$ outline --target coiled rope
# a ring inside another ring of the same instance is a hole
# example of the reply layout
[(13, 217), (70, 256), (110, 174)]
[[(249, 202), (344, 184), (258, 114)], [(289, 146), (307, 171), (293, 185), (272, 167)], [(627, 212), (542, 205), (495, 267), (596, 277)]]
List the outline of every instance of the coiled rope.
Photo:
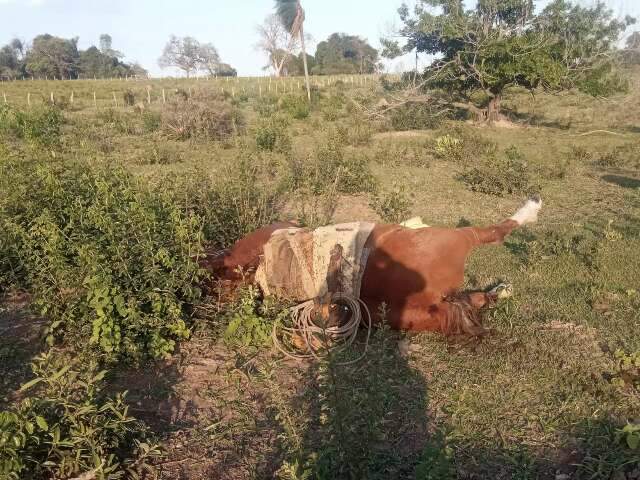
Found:
[[(359, 299), (343, 293), (334, 293), (331, 298), (331, 303), (344, 306), (350, 311), (350, 317), (344, 325), (334, 326), (326, 326), (318, 325), (315, 321), (317, 315), (316, 302), (311, 300), (291, 308), (292, 327), (283, 326), (280, 322), (275, 322), (272, 332), (272, 340), (277, 349), (287, 357), (294, 359), (307, 359), (312, 358), (319, 359), (325, 356), (330, 348), (337, 348), (344, 349), (352, 345), (356, 339), (359, 327), (362, 323), (368, 329), (363, 354), (351, 361), (340, 363), (340, 365), (347, 365), (356, 363), (366, 356), (372, 328), (372, 320), (370, 312), (366, 304)], [(285, 342), (291, 344), (291, 338), (295, 337), (304, 338), (306, 348), (309, 353), (301, 353), (285, 346)]]

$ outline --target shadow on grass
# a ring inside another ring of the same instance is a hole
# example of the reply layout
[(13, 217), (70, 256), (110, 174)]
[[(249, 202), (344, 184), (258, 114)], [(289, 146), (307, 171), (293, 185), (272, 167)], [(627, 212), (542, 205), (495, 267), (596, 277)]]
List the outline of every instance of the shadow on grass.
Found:
[(551, 120), (547, 119), (541, 115), (521, 112), (507, 108), (503, 108), (504, 113), (511, 122), (529, 125), (537, 127), (543, 127), (565, 131), (571, 128), (570, 122), (562, 122), (558, 120)]
[(614, 184), (624, 188), (628, 188), (633, 189), (640, 188), (640, 179), (625, 176), (617, 175), (605, 175), (601, 177), (606, 182)]
[(40, 339), (40, 332), (44, 322), (30, 313), (28, 309), (29, 296), (19, 296), (0, 298), (0, 410), (11, 402), (11, 396), (20, 386), (32, 376), (30, 365), (32, 359), (43, 350), (43, 344)]
[[(429, 429), (427, 388), (423, 377), (410, 366), (398, 348), (398, 335), (383, 329), (374, 332), (365, 359), (350, 365), (343, 364), (359, 356), (362, 347), (355, 347), (343, 352), (333, 352), (327, 357), (310, 366), (306, 374), (306, 387), (303, 395), (294, 402), (303, 406), (308, 421), (306, 430), (302, 433), (299, 448), (289, 452), (279, 474), (286, 472), (291, 478), (346, 479), (368, 479), (451, 478), (453, 467), (443, 443), (443, 436)], [(424, 476), (425, 464), (433, 476)]]

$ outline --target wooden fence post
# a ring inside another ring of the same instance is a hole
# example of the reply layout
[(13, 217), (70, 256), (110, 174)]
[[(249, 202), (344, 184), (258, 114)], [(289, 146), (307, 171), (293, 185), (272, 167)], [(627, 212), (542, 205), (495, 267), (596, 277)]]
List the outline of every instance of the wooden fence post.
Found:
[(97, 100), (96, 93), (95, 91), (93, 92), (93, 96), (94, 108), (98, 109), (97, 108)]
[(27, 95), (27, 100), (28, 106), (31, 106), (31, 96), (30, 91)]
[(163, 87), (162, 92), (163, 104), (167, 103), (166, 102), (166, 99), (165, 90)]
[(149, 86), (147, 86), (147, 100), (149, 105), (151, 104), (151, 100), (150, 91), (151, 87)]
[(116, 94), (117, 93), (113, 92), (113, 98), (114, 104), (117, 109), (118, 105)]
[(73, 104), (74, 102), (74, 91), (72, 90), (70, 98), (70, 103)]
[(55, 104), (55, 99), (54, 94), (55, 93), (51, 92), (50, 97), (51, 104)]

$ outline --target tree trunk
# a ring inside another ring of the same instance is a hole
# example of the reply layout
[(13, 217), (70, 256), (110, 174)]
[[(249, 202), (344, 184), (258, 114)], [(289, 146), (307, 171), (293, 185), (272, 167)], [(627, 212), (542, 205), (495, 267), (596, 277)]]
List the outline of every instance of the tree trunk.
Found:
[(486, 109), (486, 122), (491, 124), (491, 123), (499, 121), (505, 119), (501, 113), (501, 94), (496, 94), (490, 101)]
[(308, 97), (308, 101), (311, 102), (310, 83), (307, 61), (307, 57), (305, 44), (304, 35), (303, 25), (301, 25), (299, 33), (300, 37), (302, 53), (303, 57), (303, 62), (305, 75), (305, 79)]

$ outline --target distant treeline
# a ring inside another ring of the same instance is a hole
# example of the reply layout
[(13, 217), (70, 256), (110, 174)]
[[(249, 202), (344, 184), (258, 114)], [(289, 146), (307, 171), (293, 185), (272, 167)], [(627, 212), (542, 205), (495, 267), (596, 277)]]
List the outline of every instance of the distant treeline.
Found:
[(62, 78), (66, 79), (89, 78), (104, 78), (138, 76), (146, 76), (148, 72), (137, 63), (127, 63), (122, 61), (124, 54), (112, 48), (112, 37), (107, 34), (100, 35), (99, 47), (93, 46), (85, 50), (78, 49), (78, 37), (67, 39), (46, 34), (34, 38), (29, 46), (19, 39), (14, 39), (0, 49), (0, 78), (6, 79), (25, 78)]

